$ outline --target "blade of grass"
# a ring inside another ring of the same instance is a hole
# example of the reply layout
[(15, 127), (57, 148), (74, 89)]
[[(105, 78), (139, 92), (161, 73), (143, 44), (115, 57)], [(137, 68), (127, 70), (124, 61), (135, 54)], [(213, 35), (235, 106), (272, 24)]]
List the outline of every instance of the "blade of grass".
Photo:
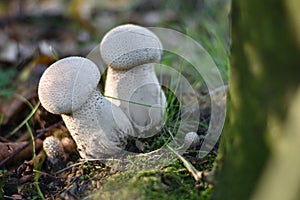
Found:
[(35, 143), (34, 138), (31, 127), (30, 126), (28, 122), (26, 122), (26, 126), (31, 139), (33, 150), (33, 157), (34, 159), (36, 155), (35, 148)]
[(0, 116), (0, 127), (1, 127), (4, 117), (4, 115), (2, 113)]
[(51, 45), (50, 47), (49, 45), (49, 49), (54, 59), (57, 61), (59, 60), (59, 57), (56, 52)]
[(137, 105), (148, 107), (153, 108), (162, 108), (162, 106), (158, 105), (152, 105), (140, 103), (132, 101), (130, 101), (123, 99), (110, 96), (104, 95), (104, 97), (116, 100), (118, 100), (130, 103)]
[[(36, 170), (34, 170), (34, 183), (36, 187), (39, 197), (43, 200), (45, 200), (45, 198), (43, 194), (39, 185), (39, 171), (42, 165), (42, 161), (41, 163), (38, 164), (40, 165), (38, 165)], [(26, 122), (26, 126), (29, 134), (31, 138), (33, 151), (33, 158), (31, 159), (35, 160), (36, 156), (35, 145), (35, 140), (34, 136), (32, 132), (32, 130), (28, 122)]]
[(15, 95), (15, 96), (29, 106), (31, 109), (32, 111), (34, 109), (33, 105), (24, 97), (22, 95), (16, 94)]
[(186, 168), (191, 174), (195, 180), (195, 181), (199, 182), (200, 179), (201, 181), (202, 176), (202, 172), (200, 172), (190, 163), (182, 156), (176, 151), (171, 147), (168, 144), (167, 146), (172, 152), (176, 154), (176, 155), (183, 163)]
[(12, 136), (22, 127), (28, 122), (35, 113), (40, 105), (40, 102), (38, 102), (27, 117), (12, 131), (9, 133), (8, 138)]

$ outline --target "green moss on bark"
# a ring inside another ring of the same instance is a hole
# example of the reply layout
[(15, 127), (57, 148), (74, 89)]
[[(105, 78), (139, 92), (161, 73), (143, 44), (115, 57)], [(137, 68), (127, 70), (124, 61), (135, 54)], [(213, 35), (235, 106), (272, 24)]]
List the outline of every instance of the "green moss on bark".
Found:
[(229, 112), (221, 142), (220, 152), (216, 179), (217, 179), (216, 188), (213, 199), (232, 200), (238, 200), (249, 199), (260, 177), (262, 171), (270, 154), (269, 142), (267, 139), (271, 132), (268, 123), (271, 116), (277, 118), (281, 121), (285, 121), (289, 101), (293, 93), (299, 85), (300, 64), (298, 60), (300, 53), (289, 20), (285, 5), (285, 0), (268, 0), (264, 1), (258, 0), (241, 0), (232, 2), (232, 50), (230, 82), (230, 103), (228, 108)]

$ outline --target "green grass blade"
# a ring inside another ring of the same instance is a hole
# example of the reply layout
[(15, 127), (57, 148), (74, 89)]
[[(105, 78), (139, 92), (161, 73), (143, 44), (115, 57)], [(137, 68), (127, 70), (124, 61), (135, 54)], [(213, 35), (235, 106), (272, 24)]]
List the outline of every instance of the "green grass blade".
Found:
[(8, 137), (9, 137), (13, 136), (16, 132), (28, 122), (35, 113), (39, 107), (40, 106), (40, 102), (38, 102), (27, 117), (12, 131), (9, 133)]

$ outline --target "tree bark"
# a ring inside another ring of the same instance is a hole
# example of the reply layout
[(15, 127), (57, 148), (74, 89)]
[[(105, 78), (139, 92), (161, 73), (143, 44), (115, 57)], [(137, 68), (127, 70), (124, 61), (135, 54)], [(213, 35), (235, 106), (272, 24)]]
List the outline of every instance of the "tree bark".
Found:
[[(272, 182), (280, 181), (283, 179), (274, 179), (278, 173), (289, 172), (289, 166), (279, 164), (286, 161), (286, 156), (292, 154), (290, 164), (295, 164), (296, 168), (300, 169), (300, 156), (286, 149), (291, 144), (300, 146), (299, 129), (300, 118), (298, 113), (300, 113), (299, 97), (300, 93), (300, 23), (296, 8), (300, 8), (300, 2), (295, 0), (238, 0), (232, 0), (232, 50), (230, 80), (230, 95), (227, 119), (222, 136), (216, 171), (216, 185), (213, 199), (220, 200), (269, 199), (262, 195), (279, 193), (278, 186), (265, 187)], [(300, 188), (300, 174), (294, 170), (294, 178), (293, 187), (279, 188), (286, 191), (286, 194), (297, 194), (292, 188)], [(281, 184), (290, 184), (286, 178)], [(288, 199), (296, 199), (297, 196), (290, 195)], [(270, 176), (270, 171), (273, 167), (273, 172)], [(280, 199), (275, 194), (273, 198)], [(296, 121), (293, 117), (299, 117)]]

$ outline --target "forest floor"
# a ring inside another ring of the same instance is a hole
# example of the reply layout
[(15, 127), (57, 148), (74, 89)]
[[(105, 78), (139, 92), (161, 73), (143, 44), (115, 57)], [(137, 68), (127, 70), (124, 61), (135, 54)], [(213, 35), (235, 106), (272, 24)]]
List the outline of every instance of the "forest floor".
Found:
[[(74, 143), (60, 116), (49, 113), (39, 103), (37, 92), (38, 81), (43, 73), (56, 59), (74, 55), (85, 57), (98, 45), (103, 35), (110, 29), (120, 24), (129, 23), (139, 24), (143, 26), (157, 26), (171, 28), (189, 35), (201, 44), (212, 56), (219, 69), (224, 80), (227, 81), (229, 40), (227, 22), (224, 18), (228, 10), (228, 3), (204, 3), (204, 1), (167, 1), (163, 3), (159, 1), (131, 1), (125, 0), (95, 4), (83, 3), (74, 3), (63, 4), (55, 0), (51, 1), (47, 0), (36, 3), (29, 1), (3, 1), (0, 5), (0, 136), (0, 199), (159, 199), (208, 199), (213, 189), (213, 184), (210, 175), (217, 153), (218, 144), (203, 158), (197, 157), (197, 149), (201, 147), (201, 142), (184, 153), (182, 157), (175, 157), (169, 165), (150, 170), (132, 171), (120, 171), (103, 163), (99, 160), (88, 161), (80, 159)], [(62, 141), (66, 158), (62, 166), (52, 166), (42, 148), (43, 140), (49, 136), (54, 136)], [(199, 104), (200, 114), (199, 125), (197, 133), (200, 137), (205, 135), (210, 122), (211, 110), (210, 99), (207, 98)], [(146, 146), (145, 152), (157, 149), (164, 145), (162, 139), (165, 133), (161, 132), (151, 139), (142, 141), (141, 145)], [(198, 87), (196, 96), (200, 99), (208, 96), (207, 86), (203, 83)], [(189, 162), (200, 174), (195, 175), (185, 161)], [(177, 114), (174, 113), (168, 124), (175, 123)], [(165, 57), (164, 63), (169, 64), (174, 61)], [(98, 88), (103, 88), (103, 81)]]

